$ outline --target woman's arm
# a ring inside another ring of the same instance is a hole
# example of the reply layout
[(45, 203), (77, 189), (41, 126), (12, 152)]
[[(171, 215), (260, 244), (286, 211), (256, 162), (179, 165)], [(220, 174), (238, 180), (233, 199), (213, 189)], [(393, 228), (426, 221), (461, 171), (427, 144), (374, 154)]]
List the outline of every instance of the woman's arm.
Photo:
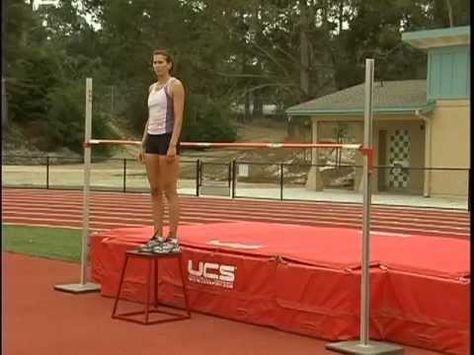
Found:
[[(143, 134), (141, 142), (140, 151), (138, 157), (139, 161), (144, 161), (144, 152), (146, 144), (146, 141), (148, 136), (147, 132), (148, 130), (149, 118), (148, 118), (145, 125)], [(150, 93), (154, 86), (154, 84), (153, 84), (149, 86), (149, 93)]]
[(147, 119), (144, 129), (144, 130), (141, 142), (141, 147), (144, 148), (146, 144), (147, 134), (147, 132), (149, 120)]
[(150, 121), (146, 120), (148, 121), (146, 122), (143, 135), (140, 148), (138, 155), (138, 161), (144, 163), (145, 161), (145, 152), (144, 154), (146, 144), (146, 140), (148, 136), (147, 134), (148, 122)]
[(179, 138), (181, 133), (183, 118), (185, 98), (185, 93), (184, 88), (182, 84), (179, 80), (175, 80), (172, 86), (171, 90), (173, 99), (174, 119), (174, 125), (172, 135), (170, 142), (170, 147), (176, 147)]
[[(147, 135), (148, 126), (149, 122), (149, 118), (148, 117), (144, 128), (144, 132), (142, 138), (142, 148), (144, 148), (146, 143)], [(155, 83), (154, 83), (150, 85), (148, 90), (150, 95), (150, 93), (153, 89), (155, 85)]]

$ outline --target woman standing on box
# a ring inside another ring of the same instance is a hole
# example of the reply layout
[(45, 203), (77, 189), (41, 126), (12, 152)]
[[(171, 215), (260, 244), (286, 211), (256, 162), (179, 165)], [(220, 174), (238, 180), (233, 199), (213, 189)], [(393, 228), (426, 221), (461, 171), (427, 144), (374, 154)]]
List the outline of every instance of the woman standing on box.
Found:
[[(162, 253), (179, 252), (179, 245), (177, 237), (177, 233), (179, 218), (179, 202), (177, 190), (177, 184), (179, 173), (180, 151), (180, 139), (183, 117), (185, 98), (185, 92), (182, 82), (171, 75), (173, 67), (173, 61), (170, 54), (165, 50), (158, 49), (153, 52), (152, 61), (153, 69), (158, 81), (149, 86), (148, 105), (148, 116), (142, 140), (141, 150), (139, 154), (139, 160), (145, 163), (151, 193), (154, 228), (154, 233), (150, 240), (138, 250), (143, 252)], [(165, 237), (163, 232), (164, 198), (167, 200), (169, 212), (169, 234)]]

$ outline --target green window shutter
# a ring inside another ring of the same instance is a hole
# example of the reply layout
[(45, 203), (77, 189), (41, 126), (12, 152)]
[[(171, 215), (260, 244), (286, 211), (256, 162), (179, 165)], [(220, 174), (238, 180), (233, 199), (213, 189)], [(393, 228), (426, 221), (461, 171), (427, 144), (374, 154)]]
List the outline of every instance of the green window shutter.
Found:
[(428, 99), (451, 99), (468, 98), (470, 95), (470, 63), (469, 59), (470, 55), (469, 48), (465, 46), (459, 47), (453, 47), (430, 49), (428, 54), (429, 58), (428, 69)]

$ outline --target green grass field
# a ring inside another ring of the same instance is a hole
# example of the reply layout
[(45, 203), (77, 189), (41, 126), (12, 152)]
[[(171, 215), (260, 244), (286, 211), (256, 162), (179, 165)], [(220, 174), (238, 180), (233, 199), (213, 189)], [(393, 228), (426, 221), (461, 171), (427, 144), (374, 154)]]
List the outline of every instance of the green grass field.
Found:
[(46, 228), (19, 226), (7, 226), (3, 225), (2, 230), (3, 239), (2, 242), (4, 251), (26, 255), (67, 261), (80, 263), (81, 253), (81, 230), (74, 230), (51, 228)]

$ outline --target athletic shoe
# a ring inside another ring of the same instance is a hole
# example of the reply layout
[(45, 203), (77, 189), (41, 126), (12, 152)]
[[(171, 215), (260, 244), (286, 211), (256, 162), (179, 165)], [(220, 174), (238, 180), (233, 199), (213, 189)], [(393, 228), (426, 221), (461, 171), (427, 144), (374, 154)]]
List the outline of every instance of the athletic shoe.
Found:
[(178, 242), (176, 238), (169, 238), (165, 240), (160, 244), (153, 246), (152, 251), (152, 253), (161, 254), (176, 253), (180, 252), (180, 247)]
[(172, 253), (176, 253), (180, 252), (180, 246), (177, 238), (172, 238), (170, 237), (164, 242), (169, 245)]
[(163, 244), (164, 240), (164, 238), (160, 236), (153, 236), (145, 245), (141, 246), (138, 250), (139, 252), (148, 253), (152, 253), (154, 248), (159, 245)]

